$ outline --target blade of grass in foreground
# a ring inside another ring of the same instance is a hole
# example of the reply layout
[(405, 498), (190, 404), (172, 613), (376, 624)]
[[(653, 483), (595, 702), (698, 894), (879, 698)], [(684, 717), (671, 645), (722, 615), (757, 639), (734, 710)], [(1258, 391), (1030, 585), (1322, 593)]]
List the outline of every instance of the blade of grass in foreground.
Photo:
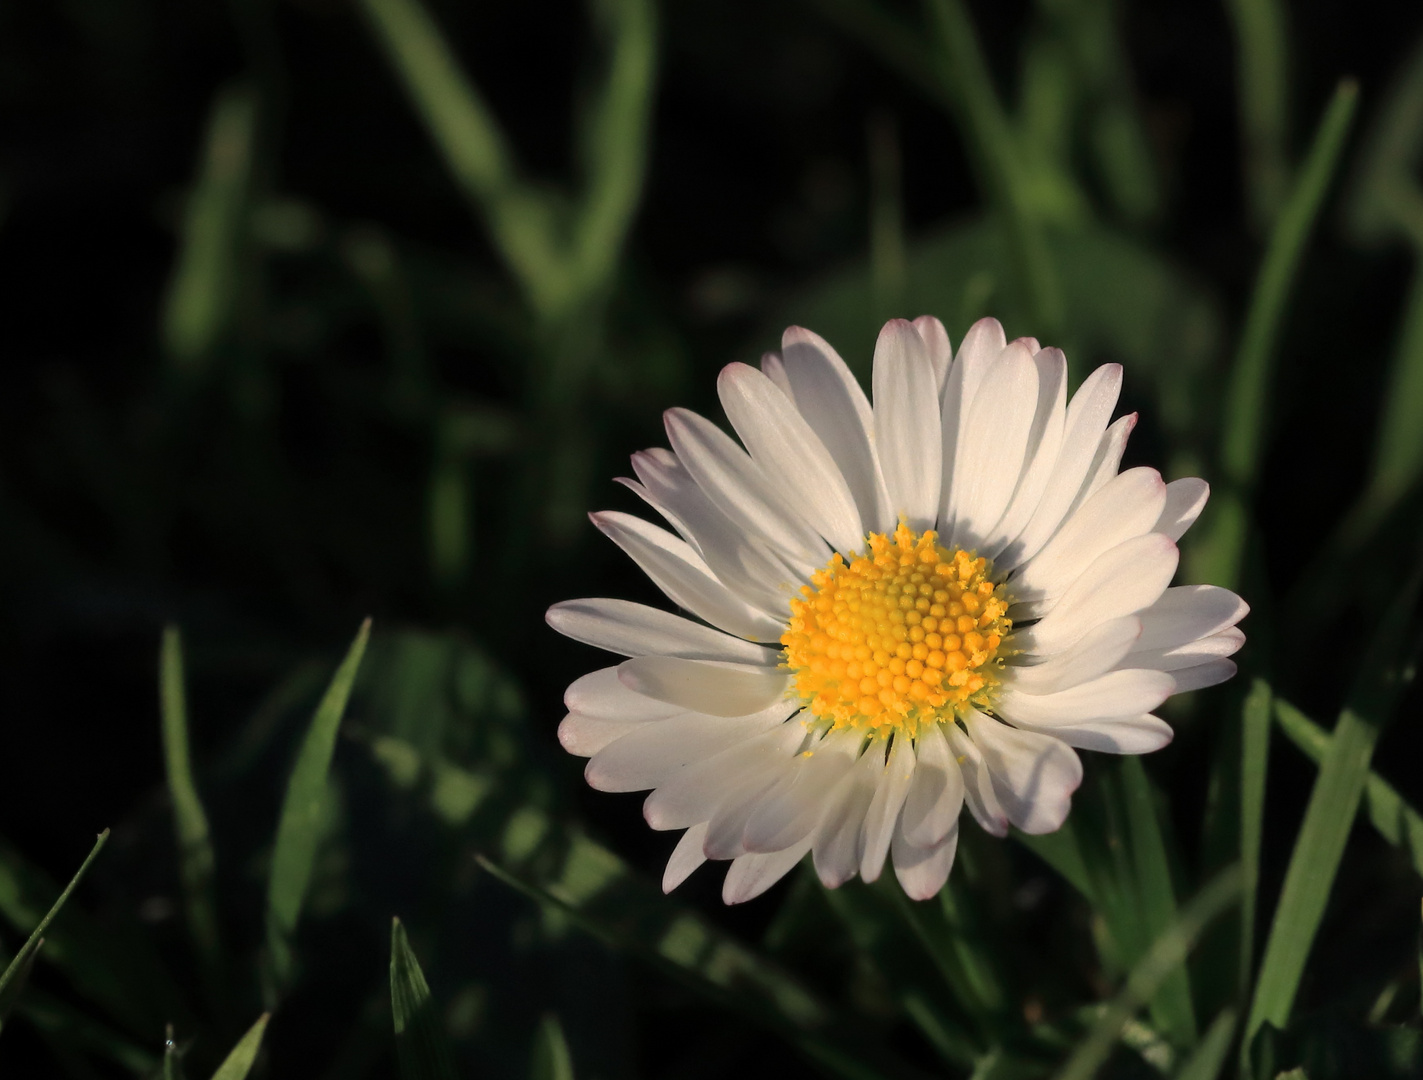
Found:
[[(10, 987), (15, 980), (23, 978), (27, 973), (33, 957), (41, 945), (45, 931), (66, 902), (109, 838), (109, 830), (105, 829), (97, 838), (95, 844), (67, 886), (35, 927), (22, 947), (0, 976), (0, 1002), (8, 1002), (6, 1009), (13, 1004), (13, 995), (9, 993)], [(4, 1014), (0, 1013), (0, 1022)]]
[(1173, 971), (1183, 965), (1194, 943), (1209, 922), (1225, 911), (1239, 897), (1240, 875), (1238, 868), (1231, 868), (1214, 879), (1183, 907), (1178, 920), (1159, 937), (1132, 970), (1123, 988), (1113, 1000), (1058, 1074), (1056, 1080), (1090, 1080), (1106, 1060), (1126, 1024), (1156, 993)]
[(560, 1022), (555, 1014), (547, 1014), (542, 1018), (535, 1040), (529, 1080), (574, 1080), (574, 1070), (571, 1056)]
[(392, 920), (390, 975), (390, 991), (397, 1055), (401, 1080), (455, 1080), (456, 1075), (451, 1054), (430, 989), (401, 922), (398, 918)]
[(171, 626), (164, 629), (160, 657), (160, 687), (161, 723), (167, 780), (172, 805), (180, 871), (189, 930), (208, 981), (210, 994), (216, 995), (221, 984), (221, 951), (213, 885), (215, 860), (207, 818), (194, 780), (190, 754), (181, 635), (177, 627)]
[(1238, 1017), (1234, 1010), (1228, 1008), (1221, 1011), (1207, 1030), (1196, 1049), (1174, 1075), (1173, 1080), (1215, 1080), (1220, 1074), (1227, 1058)]
[(263, 1013), (233, 1049), (212, 1076), (212, 1080), (245, 1080), (252, 1068), (259, 1053), (270, 1014)]
[(1231, 374), (1226, 397), (1220, 460), (1227, 486), (1221, 491), (1204, 533), (1194, 549), (1192, 577), (1229, 587), (1237, 583), (1245, 549), (1248, 494), (1256, 481), (1266, 430), (1268, 395), (1284, 312), (1308, 240), (1337, 167), (1357, 103), (1357, 83), (1345, 79), (1338, 86), (1318, 128), (1308, 156), (1289, 199), (1277, 216), (1257, 278)]
[(1279, 903), (1274, 916), (1241, 1047), (1244, 1062), (1255, 1035), (1266, 1021), (1283, 1030), (1287, 1026), (1299, 983), (1330, 894), (1369, 774), (1373, 749), (1411, 675), (1412, 639), (1407, 632), (1423, 575), (1415, 574), (1383, 615), (1322, 762), (1289, 863)]
[(1239, 990), (1242, 998), (1247, 995), (1254, 966), (1254, 938), (1270, 734), (1271, 688), (1265, 680), (1255, 679), (1242, 710), (1241, 822), (1240, 849), (1242, 876), (1242, 893), (1240, 909)]
[(279, 986), (289, 980), (292, 963), (291, 944), (309, 884), (318, 843), (323, 801), (327, 793), (328, 775), (336, 743), (338, 730), (369, 636), (371, 622), (367, 618), (333, 678), (314, 715), (300, 749), (287, 789), (276, 833), (267, 894), (266, 935), (272, 970)]

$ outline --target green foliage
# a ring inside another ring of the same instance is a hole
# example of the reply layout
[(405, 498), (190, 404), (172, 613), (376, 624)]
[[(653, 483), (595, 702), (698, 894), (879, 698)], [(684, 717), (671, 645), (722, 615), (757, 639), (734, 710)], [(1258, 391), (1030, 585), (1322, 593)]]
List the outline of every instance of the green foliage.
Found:
[(398, 918), (391, 922), (390, 994), (398, 1061), (402, 1080), (452, 1080), (456, 1075), (434, 1000), (420, 965), (409, 945), (404, 927)]

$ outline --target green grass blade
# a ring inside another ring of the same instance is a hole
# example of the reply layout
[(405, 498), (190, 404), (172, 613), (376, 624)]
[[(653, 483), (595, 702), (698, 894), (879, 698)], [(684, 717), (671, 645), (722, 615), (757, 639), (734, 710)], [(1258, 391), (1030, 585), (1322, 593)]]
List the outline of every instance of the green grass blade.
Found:
[[(1155, 941), (1177, 921), (1177, 908), (1165, 841), (1161, 829), (1152, 787), (1139, 757), (1131, 756), (1120, 761), (1128, 835), (1130, 839), (1134, 889), (1141, 909), (1143, 930)], [(1167, 973), (1150, 1005), (1152, 1019), (1159, 1030), (1176, 1046), (1192, 1046), (1199, 1036), (1192, 998), (1188, 968), (1183, 963)]]
[(314, 715), (301, 746), (287, 788), (277, 828), (267, 892), (266, 937), (273, 973), (280, 985), (290, 978), (292, 963), (292, 943), (317, 852), (323, 802), (327, 792), (328, 774), (335, 748), (338, 729), (369, 637), (370, 619), (366, 620), (336, 673)]
[(16, 1007), (16, 1015), (53, 1045), (111, 1062), (133, 1075), (148, 1080), (161, 1065), (160, 1056), (88, 1016), (72, 1006), (40, 990), (30, 988)]
[(245, 1080), (252, 1068), (260, 1050), (270, 1014), (264, 1012), (236, 1045), (212, 1076), (212, 1080)]
[(1244, 553), (1247, 528), (1247, 497), (1256, 480), (1268, 425), (1268, 397), (1284, 312), (1306, 245), (1338, 165), (1357, 104), (1357, 84), (1348, 80), (1340, 82), (1320, 123), (1310, 151), (1289, 199), (1276, 219), (1258, 275), (1227, 388), (1220, 461), (1227, 485), (1215, 505), (1209, 524), (1197, 546), (1191, 573), (1195, 578), (1229, 586), (1237, 582)]
[(548, 1014), (543, 1017), (535, 1037), (529, 1080), (575, 1080), (572, 1058), (560, 1023), (556, 1015)]
[(392, 920), (390, 988), (397, 1056), (401, 1080), (455, 1080), (456, 1072), (437, 1008), (418, 960), (410, 947), (404, 927), (398, 918)]
[[(1372, 770), (1366, 781), (1364, 795), (1366, 813), (1377, 832), (1392, 845), (1406, 849), (1416, 872), (1423, 876), (1423, 816), (1403, 799), (1394, 787)], [(1334, 736), (1318, 725), (1293, 705), (1277, 699), (1274, 704), (1274, 716), (1283, 733), (1315, 764), (1322, 763)]]
[(163, 632), (159, 670), (161, 723), (167, 781), (173, 811), (180, 872), (189, 930), (212, 992), (221, 985), (222, 948), (220, 941), (213, 881), (215, 861), (207, 817), (195, 782), (191, 763), (181, 635), (177, 627), (169, 626)]
[(1231, 0), (1226, 4), (1234, 25), (1237, 81), (1240, 88), (1239, 108), (1246, 178), (1255, 222), (1268, 228), (1279, 211), (1288, 188), (1289, 170), (1286, 148), (1289, 113), (1288, 90), (1288, 42), (1285, 10), (1279, 0)]
[(1368, 778), (1373, 749), (1411, 675), (1412, 643), (1406, 632), (1419, 591), (1420, 575), (1415, 574), (1382, 616), (1355, 685), (1337, 723), (1309, 799), (1274, 916), (1250, 1010), (1242, 1054), (1266, 1021), (1283, 1030), (1287, 1025), (1306, 962), (1323, 915)]
[(222, 90), (212, 108), (200, 173), (190, 195), (182, 229), (180, 251), (165, 301), (162, 327), (164, 346), (177, 367), (191, 371), (201, 366), (229, 327), (246, 230), (258, 124), (257, 94), (250, 86), (238, 85)]
[(1242, 1000), (1248, 991), (1254, 967), (1254, 940), (1271, 724), (1271, 688), (1265, 680), (1255, 679), (1242, 708), (1242, 736), (1240, 850), (1242, 878), (1242, 894), (1240, 907), (1239, 988)]
[(24, 949), (14, 958), (4, 974), (4, 981), (0, 985), (0, 1029), (7, 1021), (28, 981), (44, 941), (42, 937), (35, 941), (33, 948)]
[(32, 956), (39, 948), (47, 928), (68, 900), (76, 887), (109, 838), (109, 830), (105, 829), (98, 836), (94, 845), (69, 883), (31, 932), (25, 943), (0, 976), (0, 999), (4, 998), (11, 983), (27, 971)]
[(1178, 919), (1153, 943), (1144, 956), (1133, 968), (1123, 988), (1111, 1002), (1057, 1075), (1057, 1080), (1090, 1080), (1104, 1063), (1129, 1020), (1154, 997), (1172, 972), (1183, 966), (1193, 944), (1207, 925), (1239, 898), (1240, 876), (1238, 868), (1233, 868), (1216, 877), (1183, 907)]
[(1175, 1073), (1172, 1080), (1217, 1080), (1227, 1060), (1238, 1017), (1234, 1010), (1228, 1008), (1221, 1011), (1209, 1027), (1196, 1048)]

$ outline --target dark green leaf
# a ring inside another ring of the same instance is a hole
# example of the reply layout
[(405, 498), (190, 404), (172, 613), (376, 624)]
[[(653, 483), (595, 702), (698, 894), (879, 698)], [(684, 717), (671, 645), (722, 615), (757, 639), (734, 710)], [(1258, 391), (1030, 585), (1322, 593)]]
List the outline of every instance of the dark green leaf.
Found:
[(398, 918), (392, 921), (390, 988), (397, 1056), (402, 1080), (454, 1080), (456, 1073), (439, 1014), (419, 962), (409, 945), (403, 925)]
[(530, 1080), (574, 1080), (574, 1071), (571, 1055), (560, 1023), (556, 1015), (548, 1014), (542, 1018), (535, 1039), (530, 1072)]
[(1263, 680), (1255, 679), (1242, 710), (1241, 823), (1240, 850), (1242, 877), (1239, 990), (1242, 996), (1247, 993), (1254, 967), (1254, 941), (1260, 858), (1264, 818), (1271, 715), (1271, 687)]

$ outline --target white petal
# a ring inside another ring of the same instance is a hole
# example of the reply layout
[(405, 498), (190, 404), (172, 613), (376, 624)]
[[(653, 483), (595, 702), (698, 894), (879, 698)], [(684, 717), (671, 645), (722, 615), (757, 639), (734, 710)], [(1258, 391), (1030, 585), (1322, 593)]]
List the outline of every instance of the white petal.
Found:
[(1118, 398), (1122, 380), (1121, 365), (1109, 364), (1098, 368), (1085, 380), (1067, 407), (1063, 437), (1055, 465), (1042, 497), (1027, 526), (997, 561), (999, 570), (1008, 570), (1037, 553), (1055, 533), (1084, 486), (1100, 442)]
[[(1095, 627), (1068, 649), (1054, 655), (1043, 663), (1030, 666), (1009, 665), (1004, 674), (1004, 684), (1020, 692), (1030, 694), (1050, 694), (1095, 678), (1117, 666), (1136, 644), (1142, 633), (1141, 618), (1135, 614), (1107, 621)], [(1158, 665), (1141, 663), (1130, 666), (1149, 667)]]
[(724, 903), (729, 905), (741, 903), (759, 896), (777, 882), (799, 862), (811, 847), (808, 839), (793, 847), (776, 853), (743, 855), (733, 861), (724, 881), (722, 896)]
[(849, 880), (856, 874), (861, 858), (861, 839), (864, 821), (875, 791), (878, 771), (883, 766), (872, 754), (862, 756), (842, 780), (831, 797), (813, 845), (813, 863), (822, 884), (829, 888), (835, 888)]
[(730, 518), (700, 488), (671, 451), (648, 450), (633, 455), (633, 465), (646, 490), (627, 484), (677, 527), (701, 555), (717, 579), (747, 602), (778, 620), (784, 617), (789, 597), (810, 578), (774, 553), (769, 541), (761, 540)]
[(969, 734), (982, 753), (984, 763), (991, 775), (999, 802), (1012, 824), (1029, 835), (1053, 832), (1061, 826), (1070, 809), (1072, 795), (1082, 781), (1082, 764), (1070, 747), (1055, 738), (1014, 728), (973, 711), (964, 718)]
[(1135, 649), (1126, 655), (1120, 663), (1121, 667), (1145, 667), (1174, 673), (1206, 662), (1231, 656), (1241, 648), (1245, 641), (1245, 635), (1239, 630), (1232, 627), (1213, 635), (1166, 648), (1146, 650)]
[(1166, 590), (1159, 599), (1142, 613), (1143, 634), (1136, 647), (1141, 650), (1166, 649), (1216, 634), (1240, 621), (1249, 611), (1248, 605), (1238, 596), (1227, 589), (1209, 585), (1176, 586)]
[(736, 717), (755, 713), (785, 701), (789, 683), (789, 675), (780, 668), (681, 659), (672, 657), (645, 656), (629, 659), (618, 667), (620, 681), (636, 692), (714, 716)]
[[(675, 511), (657, 499), (643, 482), (624, 477), (615, 477), (613, 482), (621, 484), (636, 494), (658, 513), (678, 534), (684, 540), (690, 544), (699, 555), (705, 556), (695, 536), (689, 526)], [(649, 449), (632, 455), (633, 461), (637, 462), (639, 455), (653, 454), (653, 450)], [(665, 451), (667, 457), (675, 462), (675, 456), (669, 451)]]
[(1123, 717), (1050, 725), (1038, 725), (1015, 722), (1022, 729), (1041, 732), (1077, 748), (1118, 754), (1142, 754), (1152, 752), (1170, 743), (1173, 736), (1172, 728), (1157, 717), (1148, 714), (1134, 717)]
[(949, 506), (954, 494), (952, 481), (963, 442), (969, 410), (980, 385), (990, 366), (1006, 346), (1006, 337), (997, 319), (985, 318), (978, 321), (970, 328), (960, 345), (942, 392), (941, 404), (942, 458), (942, 479), (937, 528), (941, 536), (950, 536), (953, 522)]
[[(1067, 366), (1061, 349), (1046, 349), (1033, 356), (1038, 370), (1039, 395), (1032, 428), (1029, 433), (1023, 473), (1011, 501), (979, 552), (997, 561), (1027, 526), (1041, 503), (1058, 461), (1066, 420), (1066, 398)], [(1017, 565), (1016, 551), (1007, 551), (1007, 563)]]
[(991, 835), (1002, 837), (1007, 835), (1009, 824), (1008, 816), (1000, 803), (993, 782), (992, 774), (978, 745), (955, 725), (949, 731), (948, 738), (961, 770), (963, 778), (963, 801), (978, 824)]
[(761, 370), (769, 379), (779, 387), (789, 400), (795, 402), (794, 390), (787, 374), (781, 355), (775, 352), (765, 352), (761, 360)]
[(876, 347), (873, 372), (875, 441), (893, 515), (906, 517), (909, 526), (917, 532), (932, 527), (936, 518), (940, 492), (941, 429), (936, 378), (922, 338), (906, 320), (891, 320), (882, 328)]
[(830, 794), (856, 761), (861, 741), (859, 734), (848, 731), (832, 732), (797, 755), (790, 765), (784, 782), (768, 795), (747, 822), (743, 837), (747, 850), (765, 852), (781, 850), (812, 836), (825, 811)]
[(591, 598), (561, 602), (552, 606), (546, 614), (546, 620), (552, 628), (570, 638), (626, 656), (656, 655), (772, 666), (779, 660), (777, 652), (691, 621), (674, 614), (620, 599)]
[(1204, 508), (1209, 496), (1209, 486), (1203, 479), (1190, 477), (1173, 481), (1166, 486), (1166, 503), (1153, 531), (1160, 532), (1178, 541), (1197, 519)]
[(1015, 724), (1021, 721), (1041, 729), (1060, 723), (1069, 723), (1102, 718), (1130, 716), (1149, 712), (1175, 692), (1176, 684), (1172, 676), (1164, 672), (1146, 669), (1124, 669), (1110, 672), (1086, 683), (1052, 694), (1036, 695), (1020, 693), (1007, 686), (1002, 687), (993, 710)]
[(670, 893), (707, 860), (702, 852), (702, 844), (707, 825), (703, 823), (691, 827), (684, 832), (668, 861), (662, 880), (663, 894)]
[(847, 483), (823, 444), (786, 395), (767, 376), (744, 364), (730, 364), (722, 370), (717, 386), (725, 412), (753, 459), (776, 487), (782, 499), (842, 552), (862, 549), (865, 535), (857, 508)]
[(872, 408), (857, 380), (835, 350), (815, 333), (793, 326), (784, 333), (782, 361), (797, 408), (821, 440), (845, 478), (854, 497), (865, 529), (882, 532), (892, 531), (895, 524), (874, 448)]
[(644, 723), (594, 754), (585, 768), (585, 777), (590, 786), (599, 791), (620, 792), (647, 790), (669, 782), (688, 766), (711, 758), (725, 750), (744, 743), (784, 720), (786, 712), (770, 711), (737, 718), (688, 713), (652, 723)]
[(876, 780), (875, 792), (865, 818), (861, 848), (860, 877), (866, 882), (873, 882), (880, 876), (915, 771), (916, 760), (911, 741), (902, 737), (895, 737), (887, 759)]
[(756, 812), (767, 793), (785, 784), (785, 767), (763, 769), (751, 773), (730, 787), (709, 821), (703, 851), (707, 858), (717, 860), (733, 859), (749, 852), (743, 838), (748, 819)]
[(1138, 414), (1134, 413), (1122, 417), (1111, 424), (1103, 435), (1084, 484), (1068, 513), (1069, 517), (1093, 495), (1117, 475), (1127, 442), (1138, 421)]
[(761, 467), (728, 435), (705, 418), (684, 409), (670, 409), (664, 415), (665, 428), (677, 456), (707, 496), (731, 518), (812, 569), (827, 562), (830, 551), (812, 527), (786, 504)]
[(1099, 556), (1125, 541), (1149, 533), (1160, 516), (1166, 497), (1166, 486), (1157, 472), (1149, 468), (1134, 468), (1115, 477), (1067, 519), (1055, 536), (1013, 576), (1010, 589), (1016, 601), (1049, 605), (1063, 594)]
[(1008, 506), (1021, 478), (1039, 398), (1039, 370), (1026, 346), (1016, 343), (1009, 345), (989, 367), (966, 414), (966, 423), (960, 432), (948, 503), (954, 545), (970, 549), (982, 548)]
[(616, 665), (591, 672), (574, 681), (565, 692), (564, 703), (570, 711), (598, 719), (629, 722), (662, 719), (684, 711), (678, 706), (640, 695), (626, 687), (618, 678)]
[(734, 593), (714, 575), (701, 557), (684, 541), (657, 527), (634, 516), (614, 511), (604, 511), (589, 515), (593, 523), (623, 549), (673, 602), (727, 632), (749, 640), (778, 641), (783, 629), (781, 624)]
[(1171, 672), (1177, 684), (1176, 692), (1182, 693), (1201, 689), (1227, 681), (1236, 674), (1237, 666), (1234, 661), (1227, 659), (1215, 659), (1195, 666)]
[[(964, 799), (964, 782), (943, 726), (937, 725), (922, 731), (915, 745), (917, 761), (902, 815), (903, 827), (907, 840), (915, 846), (930, 847), (942, 839), (958, 819)], [(957, 729), (948, 724), (949, 733)]]
[(896, 875), (906, 895), (913, 900), (927, 900), (937, 895), (946, 883), (953, 864), (958, 842), (959, 833), (956, 825), (939, 843), (928, 848), (915, 847), (907, 842), (901, 832), (897, 830), (894, 837), (892, 853)]
[(915, 319), (912, 324), (924, 342), (936, 379), (936, 400), (940, 400), (947, 381), (953, 354), (949, 337), (941, 321), (934, 316), (924, 315)]
[(779, 724), (767, 731), (702, 761), (688, 765), (675, 779), (655, 789), (644, 802), (644, 817), (652, 828), (659, 830), (686, 828), (710, 819), (730, 788), (743, 778), (766, 769), (781, 769), (789, 764), (804, 738), (803, 725), (793, 720)]
[[(1166, 589), (1177, 568), (1180, 553), (1175, 544), (1162, 534), (1148, 533), (1120, 544), (1098, 557), (1078, 578), (1047, 615), (1035, 624), (1015, 634), (1018, 647), (1028, 652), (1047, 655), (1066, 649), (1102, 622), (1141, 611), (1157, 601)], [(1145, 629), (1137, 647), (1147, 638)]]
[(596, 718), (576, 713), (569, 713), (560, 724), (557, 733), (560, 744), (570, 753), (582, 757), (590, 757), (623, 736), (642, 726), (645, 721), (619, 721)]

